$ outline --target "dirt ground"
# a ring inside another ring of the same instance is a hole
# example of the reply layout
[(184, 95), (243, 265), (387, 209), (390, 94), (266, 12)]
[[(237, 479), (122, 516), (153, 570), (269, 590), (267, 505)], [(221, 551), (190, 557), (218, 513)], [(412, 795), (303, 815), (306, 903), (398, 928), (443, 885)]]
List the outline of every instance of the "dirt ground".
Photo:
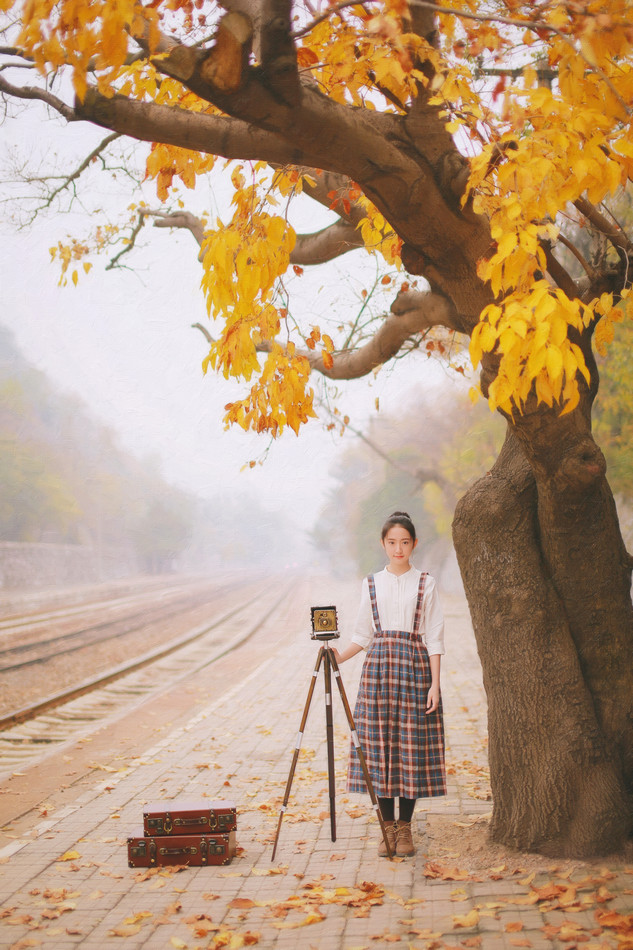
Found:
[(447, 862), (473, 872), (480, 870), (503, 867), (504, 873), (540, 871), (550, 873), (554, 870), (564, 872), (578, 868), (600, 868), (607, 866), (613, 868), (633, 865), (633, 841), (628, 841), (620, 853), (599, 858), (589, 861), (561, 859), (512, 849), (492, 841), (489, 834), (489, 818), (479, 817), (469, 822), (450, 816), (429, 814), (427, 821), (429, 850), (428, 855), (429, 860)]

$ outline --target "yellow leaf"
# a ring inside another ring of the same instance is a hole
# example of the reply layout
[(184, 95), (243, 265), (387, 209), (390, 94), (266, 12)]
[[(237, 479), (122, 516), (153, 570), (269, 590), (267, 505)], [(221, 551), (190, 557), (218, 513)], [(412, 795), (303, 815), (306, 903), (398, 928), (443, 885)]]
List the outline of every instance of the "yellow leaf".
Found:
[(129, 917), (125, 919), (124, 923), (131, 925), (138, 923), (143, 920), (152, 916), (153, 916), (152, 912), (146, 911), (142, 911), (136, 913)]
[(73, 861), (77, 860), (81, 858), (81, 854), (75, 850), (71, 850), (66, 852), (60, 857), (56, 859), (58, 862)]
[(118, 925), (112, 928), (108, 931), (108, 935), (124, 937), (134, 936), (140, 932), (141, 928), (140, 923), (135, 925)]
[(514, 249), (517, 245), (517, 236), (514, 232), (504, 234), (500, 241), (498, 243), (497, 251), (496, 255), (498, 259), (505, 259)]
[(563, 398), (567, 399), (566, 403), (560, 414), (561, 416), (572, 412), (576, 407), (578, 405), (580, 396), (578, 386), (574, 383), (570, 395), (566, 397), (567, 386), (564, 393)]
[(289, 921), (277, 922), (272, 925), (279, 929), (294, 929), (319, 923), (325, 919), (325, 915), (320, 913), (317, 911), (312, 911), (305, 916), (301, 921)]
[(559, 379), (563, 371), (563, 359), (560, 350), (548, 345), (546, 352), (546, 368), (551, 382), (554, 383)]
[(475, 927), (479, 923), (480, 915), (478, 909), (474, 909), (465, 915), (453, 915), (453, 926), (455, 929), (460, 928), (470, 928)]

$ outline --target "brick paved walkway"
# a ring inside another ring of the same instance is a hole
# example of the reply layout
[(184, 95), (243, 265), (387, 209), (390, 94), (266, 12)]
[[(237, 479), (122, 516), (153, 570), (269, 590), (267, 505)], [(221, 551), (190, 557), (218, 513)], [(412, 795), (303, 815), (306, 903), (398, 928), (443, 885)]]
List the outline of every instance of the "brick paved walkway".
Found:
[[(338, 695), (334, 702), (337, 785), (337, 841), (330, 840), (322, 682), (318, 682), (274, 865), (271, 861), (273, 839), (297, 732), (319, 645), (309, 640), (305, 618), (293, 619), (297, 635), (281, 650), (271, 638), (270, 652), (257, 669), (225, 693), (208, 673), (218, 698), (206, 701), (186, 724), (156, 734), (160, 737), (136, 759), (113, 756), (97, 766), (72, 801), (45, 814), (44, 806), (20, 821), (15, 838), (7, 827), (0, 852), (0, 947), (99, 950), (112, 947), (137, 948), (304, 947), (349, 950), (390, 945), (437, 950), (442, 947), (585, 947), (589, 950), (633, 947), (633, 878), (633, 867), (622, 862), (561, 864), (487, 848), (484, 822), (491, 809), (486, 772), (485, 704), (481, 676), (465, 604), (458, 598), (444, 598), (447, 627), (447, 651), (442, 676), (449, 771), (448, 797), (419, 803), (414, 819), (418, 849), (415, 858), (389, 861), (377, 857), (378, 825), (365, 798), (345, 794), (344, 777), (349, 735)], [(145, 801), (178, 796), (234, 799), (238, 805), (238, 856), (228, 867), (143, 872), (127, 868), (125, 838), (140, 822)], [(309, 602), (338, 602), (342, 628), (355, 612), (356, 587), (353, 583), (324, 596), (316, 583)], [(361, 656), (342, 666), (343, 679), (352, 703), (362, 660)]]

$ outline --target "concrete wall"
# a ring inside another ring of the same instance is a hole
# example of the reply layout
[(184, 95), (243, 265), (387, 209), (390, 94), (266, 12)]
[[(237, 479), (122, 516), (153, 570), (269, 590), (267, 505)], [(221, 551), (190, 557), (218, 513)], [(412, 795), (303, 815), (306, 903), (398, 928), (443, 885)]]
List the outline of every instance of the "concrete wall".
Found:
[(69, 586), (101, 582), (138, 573), (138, 564), (130, 551), (108, 551), (98, 552), (89, 546), (61, 544), (0, 542), (0, 590), (38, 589), (63, 585)]

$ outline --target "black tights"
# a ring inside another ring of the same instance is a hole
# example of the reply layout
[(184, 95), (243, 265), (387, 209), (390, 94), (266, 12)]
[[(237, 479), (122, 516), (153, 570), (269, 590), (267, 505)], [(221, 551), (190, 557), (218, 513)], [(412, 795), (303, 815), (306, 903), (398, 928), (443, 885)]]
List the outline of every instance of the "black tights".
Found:
[[(399, 821), (410, 823), (416, 803), (416, 799), (409, 799), (401, 796), (399, 799)], [(395, 798), (378, 798), (379, 805), (381, 814), (384, 821), (395, 821)]]

